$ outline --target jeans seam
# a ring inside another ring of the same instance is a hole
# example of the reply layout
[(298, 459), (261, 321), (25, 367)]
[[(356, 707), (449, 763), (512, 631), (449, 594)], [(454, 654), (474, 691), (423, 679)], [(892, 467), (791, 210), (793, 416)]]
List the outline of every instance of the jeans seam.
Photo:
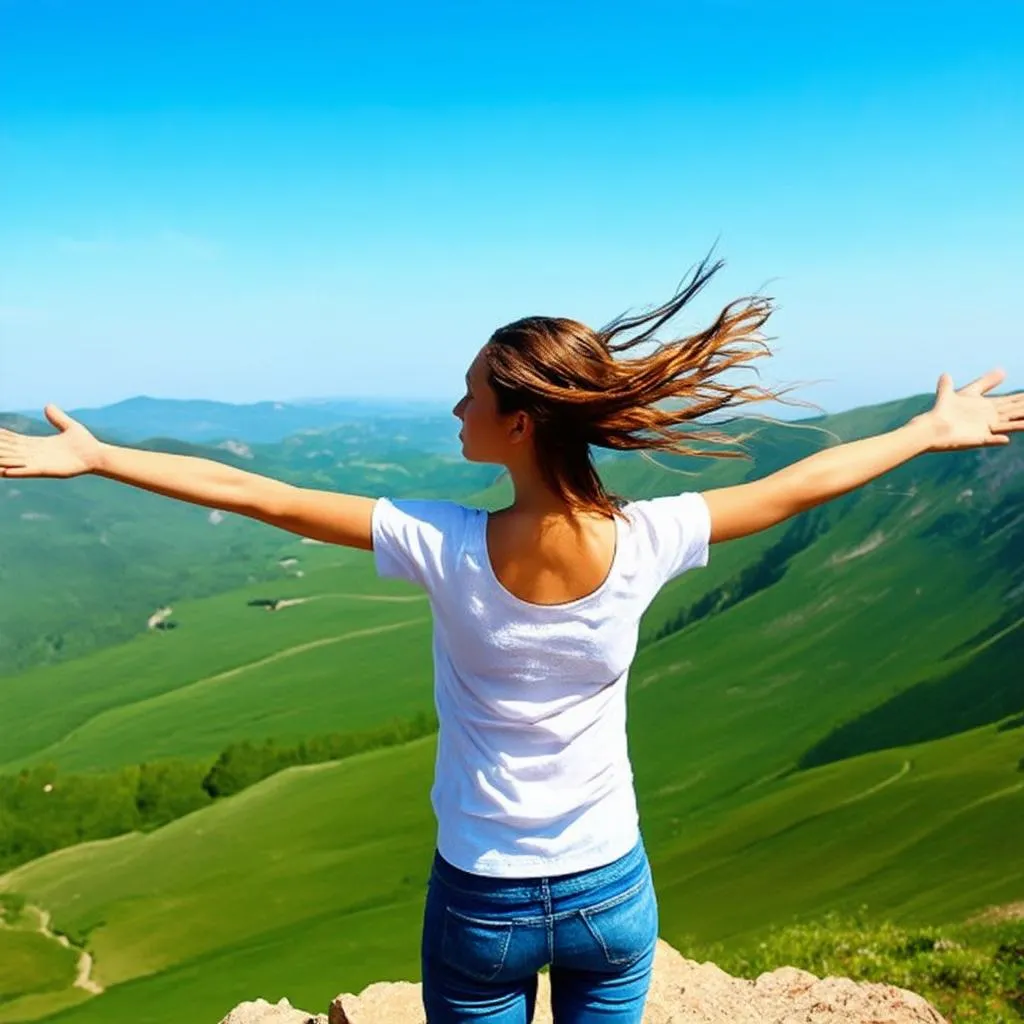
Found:
[(647, 883), (646, 875), (627, 889), (597, 904), (582, 908), (580, 908), (580, 912), (584, 915), (613, 907), (637, 894)]
[(554, 954), (554, 923), (552, 899), (548, 881), (545, 879), (542, 883), (544, 903), (544, 916), (546, 933), (547, 955), (549, 963), (553, 958)]
[(502, 918), (481, 918), (472, 916), (456, 909), (450, 906), (445, 906), (446, 912), (453, 916), (469, 923), (487, 926), (507, 926), (510, 930), (518, 921), (514, 919)]

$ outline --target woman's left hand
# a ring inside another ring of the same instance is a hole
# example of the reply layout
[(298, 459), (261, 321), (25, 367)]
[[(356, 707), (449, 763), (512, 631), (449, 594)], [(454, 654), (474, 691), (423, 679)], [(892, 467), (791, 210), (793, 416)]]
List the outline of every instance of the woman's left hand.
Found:
[(932, 409), (913, 419), (928, 423), (932, 441), (928, 451), (946, 451), (1008, 444), (1011, 433), (1024, 430), (1024, 393), (993, 397), (986, 395), (1006, 378), (1005, 370), (995, 369), (959, 389), (954, 389), (952, 378), (944, 372), (939, 379), (935, 403)]

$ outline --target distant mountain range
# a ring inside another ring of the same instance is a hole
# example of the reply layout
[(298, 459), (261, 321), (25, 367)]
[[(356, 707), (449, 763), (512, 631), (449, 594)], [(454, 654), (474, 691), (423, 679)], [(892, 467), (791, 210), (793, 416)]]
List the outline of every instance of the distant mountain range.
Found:
[[(450, 405), (437, 401), (416, 401), (381, 399), (310, 399), (288, 402), (266, 401), (249, 404), (234, 404), (221, 401), (162, 399), (138, 396), (105, 407), (64, 409), (71, 416), (112, 441), (132, 443), (151, 438), (170, 438), (204, 444), (228, 440), (250, 443), (274, 444), (294, 434), (315, 433), (358, 422), (362, 424), (385, 423), (384, 432), (393, 439), (406, 423), (407, 433), (416, 437), (419, 450), (458, 452), (457, 431)], [(6, 414), (27, 420), (46, 421), (41, 409)]]

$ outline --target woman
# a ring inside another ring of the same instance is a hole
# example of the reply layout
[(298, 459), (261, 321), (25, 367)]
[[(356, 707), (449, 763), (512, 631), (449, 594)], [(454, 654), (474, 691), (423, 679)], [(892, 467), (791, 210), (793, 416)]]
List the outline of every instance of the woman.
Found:
[[(435, 697), (440, 724), (432, 802), (439, 826), (423, 920), (421, 951), (424, 1005), (431, 1024), (464, 1021), (516, 1024), (532, 1019), (539, 968), (549, 964), (554, 1018), (560, 1024), (641, 1021), (658, 933), (658, 905), (639, 825), (626, 738), (626, 682), (642, 613), (665, 582), (707, 562), (710, 544), (754, 533), (862, 485), (920, 453), (1003, 444), (1024, 425), (1024, 395), (988, 397), (1005, 375), (995, 370), (959, 390), (942, 374), (933, 408), (888, 433), (826, 449), (764, 478), (733, 486), (628, 502), (607, 492), (591, 462), (591, 446), (736, 456), (737, 438), (715, 431), (679, 432), (677, 426), (729, 407), (780, 396), (766, 389), (724, 384), (721, 373), (770, 352), (758, 332), (772, 310), (767, 298), (731, 302), (707, 330), (663, 344), (648, 356), (614, 357), (655, 335), (720, 268), (704, 260), (669, 302), (650, 313), (617, 320), (598, 332), (570, 319), (526, 318), (495, 331), (468, 368), (466, 394), (453, 409), (467, 459), (505, 466), (514, 487), (514, 503), (494, 514), (447, 501), (373, 499), (296, 487), (200, 458), (145, 452), (103, 444), (54, 405), (45, 414), (61, 433), (40, 439), (0, 430), (0, 468), (4, 477), (70, 477), (89, 472), (194, 503), (243, 514), (311, 538), (372, 550), (379, 575), (414, 581), (428, 591), (434, 616)], [(703, 438), (718, 448), (696, 450), (685, 442)]]

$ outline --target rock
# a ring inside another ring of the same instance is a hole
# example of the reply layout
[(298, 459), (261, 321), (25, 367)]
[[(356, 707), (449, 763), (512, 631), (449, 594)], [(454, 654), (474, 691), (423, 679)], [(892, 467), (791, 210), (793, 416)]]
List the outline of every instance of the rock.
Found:
[[(846, 978), (829, 977), (821, 979), (808, 972), (787, 966), (762, 974), (755, 980), (734, 978), (713, 963), (700, 963), (687, 959), (662, 939), (658, 941), (652, 981), (642, 1024), (949, 1024), (924, 998), (894, 985), (853, 981)], [(237, 1007), (221, 1024), (379, 1024), (426, 1024), (419, 982), (374, 982), (357, 995), (343, 992), (332, 1002), (328, 1017), (314, 1016), (291, 1009), (285, 999), (275, 1007), (260, 1000)], [(552, 1024), (549, 974), (540, 973), (534, 1024)]]
[(329, 1024), (389, 1024), (394, 1021), (403, 1024), (426, 1023), (422, 1004), (420, 984), (406, 981), (393, 982), (376, 982), (366, 987), (358, 996), (348, 993), (340, 994), (331, 1004), (329, 1015)]
[(261, 998), (253, 1001), (243, 1003), (233, 1009), (219, 1024), (328, 1024), (328, 1018), (324, 1015), (315, 1015), (293, 1008), (287, 999), (283, 998), (276, 1004), (272, 1004)]

